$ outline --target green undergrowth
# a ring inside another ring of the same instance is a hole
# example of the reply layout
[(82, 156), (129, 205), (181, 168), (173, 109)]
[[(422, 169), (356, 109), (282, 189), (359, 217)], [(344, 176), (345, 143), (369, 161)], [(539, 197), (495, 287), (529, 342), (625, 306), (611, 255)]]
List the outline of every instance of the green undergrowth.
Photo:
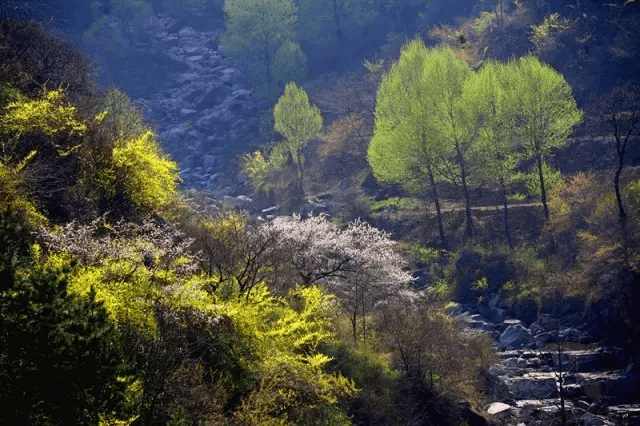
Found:
[(394, 207), (399, 210), (415, 210), (421, 208), (423, 205), (422, 201), (415, 198), (405, 197), (394, 197), (379, 201), (371, 203), (371, 210), (374, 212), (379, 212), (383, 210), (388, 207)]

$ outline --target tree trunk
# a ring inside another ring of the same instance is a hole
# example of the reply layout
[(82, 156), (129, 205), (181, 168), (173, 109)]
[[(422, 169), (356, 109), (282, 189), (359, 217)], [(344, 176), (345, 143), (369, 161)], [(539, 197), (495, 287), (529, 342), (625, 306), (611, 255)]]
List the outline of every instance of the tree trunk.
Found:
[(513, 244), (510, 233), (508, 215), (508, 202), (506, 190), (503, 184), (502, 193), (503, 197), (504, 219), (505, 234), (507, 239), (508, 244), (510, 249), (513, 249)]
[(357, 304), (350, 319), (352, 327), (352, 329), (354, 344), (357, 348), (358, 344), (357, 337)]
[(448, 245), (447, 243), (446, 236), (444, 230), (443, 223), (440, 206), (436, 183), (431, 169), (429, 169), (429, 176), (433, 199), (435, 204), (436, 210), (436, 214), (439, 231), (440, 241), (441, 245), (446, 249)]
[(624, 161), (624, 155), (619, 153), (619, 161), (618, 166), (615, 172), (614, 179), (614, 183), (616, 198), (618, 206), (619, 212), (619, 217), (622, 223), (626, 220), (626, 213), (623, 206), (622, 201), (619, 184), (620, 176), (623, 169)]
[(334, 12), (334, 18), (336, 26), (336, 37), (337, 41), (340, 41), (342, 37), (341, 24), (341, 17), (338, 2), (338, 0), (333, 0)]
[(362, 304), (362, 315), (363, 335), (363, 347), (366, 347), (366, 325), (365, 306), (365, 301), (363, 297)]
[(544, 181), (543, 170), (543, 157), (541, 153), (537, 158), (537, 161), (539, 176), (541, 194), (541, 198), (543, 205), (545, 220), (549, 221), (549, 211), (547, 203), (547, 198), (545, 185)]
[(459, 147), (457, 145), (456, 150), (457, 150), (458, 162), (460, 167), (462, 184), (463, 188), (465, 203), (466, 226), (465, 235), (468, 237), (473, 237), (473, 229), (471, 212), (470, 205), (470, 197), (467, 184), (466, 165), (462, 154)]

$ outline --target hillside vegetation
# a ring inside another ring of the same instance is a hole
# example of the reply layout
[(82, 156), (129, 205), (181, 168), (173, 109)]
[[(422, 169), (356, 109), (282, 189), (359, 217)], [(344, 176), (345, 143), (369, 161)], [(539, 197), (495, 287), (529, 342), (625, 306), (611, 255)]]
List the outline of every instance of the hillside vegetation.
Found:
[[(640, 135), (640, 91), (635, 80), (614, 81), (591, 90), (595, 62), (632, 67), (639, 50), (632, 37), (638, 29), (621, 11), (638, 14), (634, 2), (614, 3), (608, 21), (600, 24), (592, 7), (577, 3), (570, 18), (528, 3), (477, 4), (471, 17), (450, 26), (428, 26), (423, 13), (446, 5), (409, 0), (313, 2), (230, 0), (224, 4), (227, 30), (221, 39), (230, 58), (246, 62), (260, 103), (273, 106), (263, 118), (262, 145), (239, 158), (231, 182), (249, 181), (253, 198), (247, 212), (208, 198), (209, 194), (181, 187), (178, 165), (171, 159), (139, 105), (115, 87), (103, 89), (93, 81), (93, 63), (33, 21), (0, 20), (0, 278), (0, 424), (82, 424), (360, 425), (499, 424), (499, 419), (486, 414), (495, 348), (491, 335), (469, 328), (460, 313), (468, 310), (519, 318), (530, 325), (543, 314), (556, 313), (567, 303), (576, 304), (593, 340), (619, 346), (625, 363), (638, 364), (640, 281), (640, 173), (633, 157)], [(193, 6), (194, 1), (110, 1), (90, 3), (94, 18), (84, 38), (93, 49), (110, 36), (107, 15), (115, 13), (125, 25), (98, 65), (114, 62), (136, 42), (136, 30), (153, 11)], [(324, 77), (320, 59), (304, 57), (314, 50), (333, 53), (345, 70), (359, 48), (377, 50), (380, 56), (363, 60), (364, 72)], [(386, 26), (391, 15), (408, 25), (374, 46), (361, 41), (368, 33)], [(588, 144), (596, 145), (594, 164), (571, 158)]]

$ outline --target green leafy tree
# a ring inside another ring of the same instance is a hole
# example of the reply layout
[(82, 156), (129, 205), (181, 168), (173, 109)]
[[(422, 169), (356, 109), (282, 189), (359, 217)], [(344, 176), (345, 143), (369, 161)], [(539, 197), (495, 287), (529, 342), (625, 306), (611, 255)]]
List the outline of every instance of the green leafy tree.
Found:
[[(540, 184), (539, 171), (537, 165), (533, 165), (524, 176), (525, 185), (528, 193), (536, 197), (541, 197), (542, 189)], [(542, 162), (542, 172), (545, 188), (550, 188), (562, 180), (561, 172), (546, 161)]]
[(322, 130), (323, 121), (319, 109), (315, 106), (311, 106), (307, 95), (303, 88), (294, 83), (289, 83), (286, 87), (284, 93), (279, 99), (274, 108), (274, 129), (282, 135), (285, 139), (285, 143), (291, 157), (298, 170), (298, 174), (301, 184), (303, 180), (303, 172), (304, 156), (302, 151), (307, 141)]
[(465, 81), (472, 76), (472, 71), (467, 63), (457, 58), (449, 46), (441, 46), (432, 50), (432, 58), (425, 62), (425, 74), (430, 88), (425, 93), (425, 102), (431, 111), (427, 119), (430, 123), (431, 131), (447, 146), (448, 156), (440, 164), (442, 176), (462, 189), (465, 206), (466, 226), (465, 234), (471, 238), (473, 230), (469, 189), (474, 170), (475, 164), (469, 161), (478, 137), (478, 126), (477, 117), (471, 106), (473, 99), (469, 94), (464, 94), (463, 89)]
[(379, 5), (379, 0), (299, 0), (299, 12), (301, 24), (300, 31), (303, 38), (317, 42), (318, 40), (326, 42), (326, 35), (331, 33), (333, 39), (338, 42), (342, 41), (343, 37), (343, 31), (345, 28), (364, 27), (370, 22), (378, 16), (380, 8)]
[(547, 186), (545, 182), (543, 169), (544, 159), (553, 149), (566, 145), (566, 138), (571, 134), (573, 127), (581, 122), (583, 112), (577, 108), (576, 102), (573, 96), (571, 87), (560, 73), (548, 65), (541, 62), (534, 56), (525, 56), (512, 65), (516, 70), (510, 83), (518, 100), (519, 109), (516, 123), (519, 129), (519, 136), (522, 147), (527, 158), (534, 158), (537, 166), (541, 199), (543, 204), (545, 219), (549, 219), (549, 210), (547, 200)]
[(69, 271), (35, 267), (24, 274), (12, 274), (6, 290), (0, 292), (0, 380), (2, 384), (0, 391), (0, 422), (4, 424), (98, 424), (99, 416), (120, 410), (126, 381), (118, 380), (118, 376), (128, 374), (123, 358), (121, 337), (115, 325), (109, 320), (107, 312), (91, 293), (85, 298), (77, 299), (68, 293), (66, 275)]
[(474, 159), (480, 166), (480, 172), (483, 180), (497, 184), (503, 199), (505, 235), (509, 246), (513, 248), (513, 244), (509, 228), (508, 201), (509, 190), (512, 183), (522, 180), (522, 175), (514, 170), (519, 160), (515, 149), (516, 143), (516, 130), (515, 119), (518, 108), (518, 103), (513, 91), (508, 90), (507, 81), (510, 73), (515, 71), (512, 66), (493, 62), (485, 63), (481, 70), (465, 82), (465, 93), (474, 104), (473, 109), (478, 115), (478, 121), (483, 124), (479, 127), (480, 135)]
[[(375, 115), (375, 129), (367, 154), (369, 163), (376, 178), (382, 181), (399, 183), (410, 192), (417, 192), (430, 188), (435, 204), (441, 243), (446, 241), (441, 215), (436, 182), (442, 176), (443, 166), (448, 163), (445, 159), (453, 155), (459, 161), (462, 183), (466, 184), (466, 167), (467, 135), (458, 129), (460, 108), (458, 104), (463, 82), (471, 72), (467, 65), (457, 60), (448, 46), (427, 50), (422, 41), (414, 40), (404, 47), (398, 62), (394, 64), (379, 87)], [(467, 208), (467, 226), (469, 232), (471, 225), (469, 208)], [(464, 191), (468, 207), (468, 192)]]
[(264, 84), (270, 89), (274, 82), (273, 71), (273, 64), (278, 50), (284, 42), (293, 38), (295, 26), (297, 22), (297, 9), (292, 0), (226, 0), (224, 7), (226, 15), (226, 30), (222, 37), (222, 43), (227, 53), (238, 60), (253, 61), (256, 66), (257, 81)]
[(306, 77), (307, 71), (307, 64), (306, 57), (296, 42), (292, 40), (287, 40), (280, 47), (276, 53), (273, 63), (273, 69), (272, 74), (276, 83), (280, 89), (283, 89), (287, 83), (292, 82), (302, 83)]

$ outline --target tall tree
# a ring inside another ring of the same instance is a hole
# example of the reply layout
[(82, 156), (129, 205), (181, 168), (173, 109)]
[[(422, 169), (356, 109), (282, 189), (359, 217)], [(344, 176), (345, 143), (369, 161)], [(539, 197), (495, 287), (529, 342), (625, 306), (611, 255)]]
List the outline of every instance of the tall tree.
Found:
[(257, 66), (256, 72), (259, 77), (270, 88), (273, 82), (272, 67), (276, 53), (282, 43), (293, 38), (295, 26), (297, 22), (297, 9), (292, 0), (226, 0), (224, 7), (226, 15), (226, 30), (221, 40), (226, 52), (238, 60), (248, 61), (254, 61)]
[(478, 148), (475, 152), (474, 158), (480, 166), (480, 172), (483, 180), (497, 184), (503, 199), (505, 236), (510, 247), (514, 247), (509, 228), (508, 205), (508, 193), (511, 183), (522, 179), (522, 175), (514, 170), (518, 162), (517, 154), (515, 149), (516, 137), (516, 130), (515, 119), (518, 107), (518, 101), (508, 84), (509, 74), (515, 71), (514, 67), (509, 64), (502, 64), (494, 62), (486, 62), (479, 72), (465, 82), (464, 93), (470, 99), (473, 106), (472, 110), (478, 115), (479, 135)]
[(442, 156), (444, 148), (439, 138), (435, 137), (428, 119), (432, 111), (425, 101), (423, 94), (430, 87), (425, 71), (425, 62), (431, 58), (431, 54), (421, 41), (415, 40), (403, 47), (399, 60), (393, 64), (389, 73), (385, 76), (378, 89), (374, 118), (374, 133), (367, 152), (367, 159), (374, 175), (380, 181), (400, 184), (408, 191), (414, 193), (430, 190), (430, 195), (434, 201), (441, 245), (447, 244), (444, 230), (437, 187), (437, 178), (436, 167)]
[(274, 107), (274, 129), (287, 139), (284, 142), (290, 154), (292, 159), (298, 170), (298, 174), (301, 184), (303, 180), (303, 171), (304, 157), (302, 150), (309, 138), (319, 133), (322, 129), (323, 122), (319, 109), (315, 106), (311, 106), (307, 95), (303, 88), (294, 83), (288, 83), (284, 92)]
[(607, 131), (615, 139), (615, 147), (618, 160), (614, 176), (614, 185), (619, 214), (622, 224), (626, 219), (626, 213), (622, 201), (620, 190), (620, 176), (624, 167), (625, 157), (630, 147), (640, 136), (640, 86), (627, 83), (613, 88), (608, 92), (601, 94), (592, 100), (591, 124), (599, 129)]
[(571, 133), (574, 126), (580, 123), (582, 116), (582, 111), (577, 108), (576, 102), (573, 96), (571, 87), (560, 73), (548, 65), (541, 62), (534, 56), (525, 56), (512, 65), (515, 69), (509, 84), (518, 100), (518, 111), (516, 124), (520, 130), (519, 135), (525, 155), (536, 160), (541, 190), (541, 197), (544, 209), (545, 219), (549, 219), (549, 209), (547, 203), (547, 192), (544, 179), (543, 170), (544, 157), (554, 149), (566, 145), (566, 139)]
[[(375, 116), (375, 128), (368, 152), (368, 161), (376, 178), (382, 181), (399, 183), (411, 193), (429, 188), (435, 204), (441, 243), (446, 242), (442, 221), (436, 182), (439, 177), (458, 178), (464, 189), (467, 220), (467, 235), (473, 235), (468, 188), (468, 174), (467, 155), (474, 137), (475, 126), (470, 126), (470, 113), (462, 104), (461, 95), (464, 81), (472, 73), (467, 64), (456, 59), (449, 47), (439, 47), (427, 50), (421, 40), (414, 40), (404, 47), (398, 62), (394, 64), (379, 87)], [(456, 166), (451, 167), (450, 157)]]
[(342, 41), (344, 28), (351, 27), (363, 27), (378, 16), (379, 12), (379, 0), (299, 0), (300, 19), (302, 24), (301, 28), (303, 38), (308, 38), (317, 41), (322, 39), (324, 34), (332, 34), (334, 40), (338, 42)]
[(467, 63), (457, 58), (449, 46), (439, 46), (433, 50), (434, 58), (426, 62), (425, 74), (428, 76), (429, 90), (425, 92), (426, 101), (433, 110), (428, 119), (431, 123), (432, 130), (450, 150), (448, 161), (440, 162), (442, 176), (462, 189), (465, 206), (466, 227), (465, 234), (469, 237), (473, 236), (473, 230), (469, 189), (470, 183), (473, 173), (473, 164), (468, 161), (478, 137), (478, 116), (474, 113), (469, 96), (463, 96), (464, 83), (473, 74), (471, 69)]

